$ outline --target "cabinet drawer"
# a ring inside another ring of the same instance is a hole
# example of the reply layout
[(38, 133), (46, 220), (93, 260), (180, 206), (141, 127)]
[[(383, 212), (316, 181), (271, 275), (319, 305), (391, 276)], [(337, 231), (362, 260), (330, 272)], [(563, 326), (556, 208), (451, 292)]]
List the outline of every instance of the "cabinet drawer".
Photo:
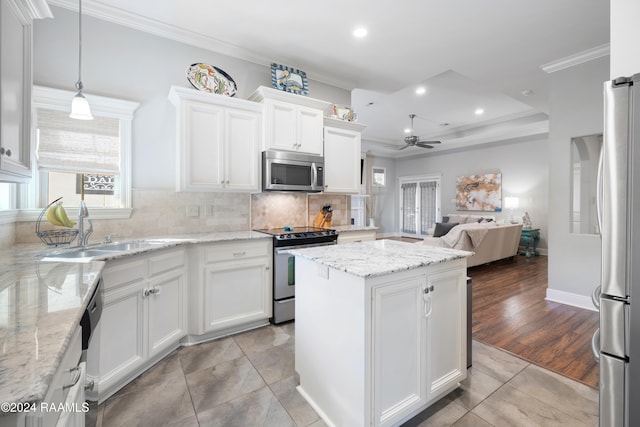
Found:
[(105, 291), (117, 287), (139, 281), (144, 280), (146, 275), (146, 260), (135, 260), (137, 261), (123, 262), (115, 261), (113, 264), (109, 263), (103, 273)]
[(351, 243), (367, 241), (371, 241), (375, 240), (376, 236), (375, 230), (369, 231), (361, 230), (363, 231), (357, 231), (339, 232), (338, 239), (338, 244), (347, 243)]
[(204, 261), (206, 264), (215, 262), (269, 256), (271, 251), (270, 241), (266, 241), (252, 242), (244, 242), (222, 243), (205, 247), (204, 250)]
[(152, 277), (171, 270), (184, 267), (185, 261), (185, 253), (183, 249), (178, 250), (167, 251), (149, 258), (149, 276)]

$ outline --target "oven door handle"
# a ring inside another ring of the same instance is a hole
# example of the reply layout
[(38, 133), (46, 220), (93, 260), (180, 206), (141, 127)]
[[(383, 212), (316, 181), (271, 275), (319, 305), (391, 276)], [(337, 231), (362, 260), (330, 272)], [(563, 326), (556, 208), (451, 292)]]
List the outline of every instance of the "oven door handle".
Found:
[(274, 248), (275, 255), (279, 255), (283, 254), (292, 249), (302, 249), (311, 247), (315, 247), (333, 245), (337, 244), (336, 240), (333, 242), (328, 242), (312, 244), (303, 245), (291, 246), (284, 247)]

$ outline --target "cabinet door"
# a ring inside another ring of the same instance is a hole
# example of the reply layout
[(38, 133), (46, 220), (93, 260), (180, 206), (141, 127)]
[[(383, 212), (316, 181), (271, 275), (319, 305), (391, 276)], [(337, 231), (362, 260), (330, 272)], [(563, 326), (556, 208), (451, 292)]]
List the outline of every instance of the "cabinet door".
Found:
[(1, 1), (0, 6), (0, 90), (1, 95), (0, 100), (0, 180), (16, 182), (25, 182), (25, 178), (30, 177), (30, 151), (29, 147), (30, 135), (31, 43), (31, 25), (21, 14), (14, 1)]
[(185, 275), (182, 268), (150, 281), (147, 288), (148, 294), (147, 298), (148, 310), (148, 357), (152, 357), (173, 345), (186, 335), (186, 300)]
[(270, 273), (268, 259), (261, 258), (235, 262), (223, 262), (204, 266), (204, 331), (215, 331), (271, 317), (271, 288), (268, 278)]
[(85, 388), (86, 366), (84, 361), (78, 365), (77, 369), (80, 375), (77, 382), (70, 388), (66, 399), (64, 403), (65, 408), (73, 408), (76, 410), (63, 410), (60, 414), (56, 427), (85, 427), (85, 414), (82, 410), (85, 404)]
[[(97, 375), (94, 375), (99, 378), (98, 391), (100, 395), (123, 379), (141, 365), (145, 361), (144, 334), (144, 309), (143, 282), (124, 287), (111, 292), (105, 292), (103, 310), (100, 321), (94, 331), (96, 335), (92, 337), (92, 341), (99, 339), (97, 348), (99, 352), (97, 359), (94, 354), (88, 360), (90, 364), (98, 359)], [(91, 368), (92, 376), (95, 371)]]
[(220, 107), (192, 101), (186, 101), (180, 111), (178, 156), (177, 191), (203, 191), (218, 190), (224, 188), (224, 141), (223, 137), (224, 109)]
[(264, 111), (265, 117), (265, 148), (292, 151), (296, 151), (298, 146), (297, 123), (297, 109), (295, 105), (271, 100), (264, 100), (265, 107)]
[(301, 152), (323, 156), (323, 111), (307, 107), (299, 106), (297, 116), (297, 150)]
[(373, 363), (374, 369), (372, 381), (373, 385), (374, 413), (375, 425), (392, 425), (409, 412), (418, 409), (427, 402), (427, 389), (425, 381), (426, 360), (425, 347), (425, 315), (423, 293), (426, 283), (425, 275), (412, 278), (376, 287), (373, 290)]
[(443, 392), (448, 391), (450, 387), (466, 377), (466, 278), (464, 269), (458, 269), (435, 274), (428, 276), (428, 282), (431, 298), (431, 312), (427, 318), (427, 354), (426, 358), (428, 362), (427, 375), (428, 399), (433, 400), (440, 397)]
[(225, 189), (233, 191), (259, 191), (260, 151), (261, 116), (259, 113), (237, 110), (227, 110), (225, 118), (225, 150), (226, 154), (225, 173)]
[(358, 193), (360, 188), (360, 169), (361, 147), (361, 136), (360, 132), (328, 127), (324, 127), (324, 142), (325, 192), (340, 193)]

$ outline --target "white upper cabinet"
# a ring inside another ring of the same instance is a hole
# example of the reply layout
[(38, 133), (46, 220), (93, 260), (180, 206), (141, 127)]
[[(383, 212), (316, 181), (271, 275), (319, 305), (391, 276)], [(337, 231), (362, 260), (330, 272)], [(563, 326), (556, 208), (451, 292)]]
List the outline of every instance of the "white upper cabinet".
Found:
[(260, 191), (260, 161), (262, 106), (254, 102), (173, 86), (168, 97), (177, 109), (177, 147), (176, 154), (177, 158), (176, 185), (177, 191)]
[(264, 103), (264, 135), (263, 150), (270, 149), (292, 151), (317, 155), (323, 155), (323, 119), (324, 113), (331, 104), (324, 101), (260, 86), (248, 99)]
[(361, 184), (361, 173), (360, 169), (361, 153), (361, 131), (366, 126), (336, 119), (324, 118), (324, 155), (325, 177), (325, 193), (359, 193)]
[(0, 5), (0, 150), (0, 182), (26, 182), (31, 176), (30, 154), (31, 124), (32, 51), (32, 20), (52, 16), (46, 3), (29, 0), (1, 0)]

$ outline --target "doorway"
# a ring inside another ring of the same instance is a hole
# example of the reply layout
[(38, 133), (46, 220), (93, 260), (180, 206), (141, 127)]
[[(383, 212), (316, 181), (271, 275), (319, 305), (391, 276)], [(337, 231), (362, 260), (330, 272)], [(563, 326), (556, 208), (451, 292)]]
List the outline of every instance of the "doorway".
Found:
[(441, 216), (441, 204), (440, 183), (441, 179), (440, 175), (427, 175), (429, 176), (410, 177), (400, 178), (399, 183), (399, 191), (400, 199), (399, 204), (400, 212), (399, 214), (401, 235), (405, 237), (421, 238), (427, 235), (429, 229), (434, 227), (436, 222)]

